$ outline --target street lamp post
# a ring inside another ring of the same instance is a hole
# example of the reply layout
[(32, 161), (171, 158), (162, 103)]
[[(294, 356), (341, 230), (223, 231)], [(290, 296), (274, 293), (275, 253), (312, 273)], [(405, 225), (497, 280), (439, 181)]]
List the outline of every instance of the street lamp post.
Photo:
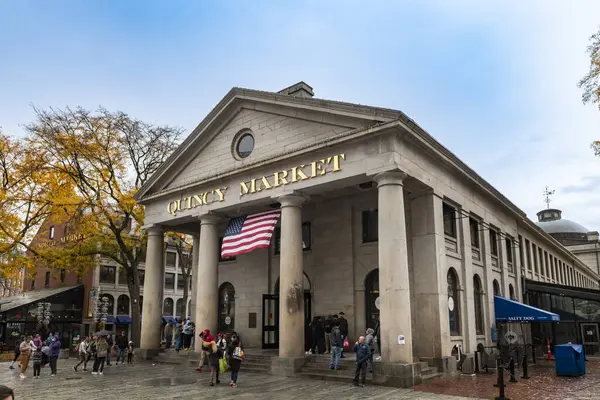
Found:
[(107, 320), (109, 301), (108, 297), (102, 296), (101, 289), (98, 289), (98, 295), (95, 302), (94, 307), (94, 313), (93, 311), (95, 321), (98, 323), (99, 330), (101, 330), (105, 327)]

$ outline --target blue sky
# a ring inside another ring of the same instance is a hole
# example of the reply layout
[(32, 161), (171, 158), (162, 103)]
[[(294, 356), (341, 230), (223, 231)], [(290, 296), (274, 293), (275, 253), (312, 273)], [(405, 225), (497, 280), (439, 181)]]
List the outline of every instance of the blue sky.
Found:
[(593, 230), (600, 230), (600, 214), (595, 206), (600, 200), (600, 159), (593, 156), (588, 144), (600, 136), (600, 110), (582, 104), (577, 82), (585, 73), (589, 62), (585, 53), (589, 37), (600, 26), (600, 1), (565, 2), (556, 0), (500, 1), (491, 0), (305, 1), (104, 1), (100, 2), (0, 0), (0, 127), (16, 136), (23, 133), (21, 125), (32, 121), (31, 103), (41, 107), (83, 106), (91, 109), (100, 105), (158, 123), (182, 126), (189, 133), (232, 86), (276, 91), (303, 79), (315, 88), (316, 97), (401, 109), (535, 219), (535, 212), (544, 206), (542, 193), (546, 184), (557, 190), (552, 205), (563, 209), (565, 216)]

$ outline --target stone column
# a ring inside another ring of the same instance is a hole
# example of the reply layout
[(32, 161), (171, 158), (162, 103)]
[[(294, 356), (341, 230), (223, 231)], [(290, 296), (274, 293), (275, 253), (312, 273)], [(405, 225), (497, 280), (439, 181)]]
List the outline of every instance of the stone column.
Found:
[(460, 237), (462, 243), (463, 267), (462, 281), (460, 286), (466, 288), (462, 293), (461, 303), (463, 312), (463, 319), (464, 345), (463, 351), (467, 353), (475, 353), (477, 344), (476, 334), (474, 286), (474, 276), (472, 260), (473, 260), (473, 253), (471, 243), (471, 235), (469, 214), (469, 210), (461, 209), (461, 214), (458, 223), (461, 234)]
[[(521, 246), (516, 246), (513, 241), (514, 257), (513, 264), (515, 267), (515, 278), (516, 282), (515, 287), (515, 296), (518, 301), (524, 302), (522, 291), (522, 286), (521, 277), (524, 276), (524, 265), (521, 264)], [(517, 240), (516, 238), (512, 240)]]
[[(414, 309), (419, 311), (419, 316), (414, 320), (415, 324), (414, 331), (418, 334), (413, 338), (415, 355), (420, 358), (441, 359), (443, 355), (449, 355), (451, 350), (447, 301), (447, 280), (445, 276), (446, 267), (445, 238), (443, 227), (443, 211), (442, 198), (437, 194), (430, 192), (418, 196), (411, 201), (412, 241), (412, 247), (414, 279)], [(394, 311), (402, 309), (411, 310), (402, 303), (396, 303)], [(380, 288), (384, 279), (381, 270), (381, 251), (380, 254)], [(382, 234), (380, 225), (379, 241), (381, 247)], [(457, 307), (463, 308), (461, 304), (456, 304)], [(401, 264), (395, 268), (401, 269)], [(396, 342), (392, 347), (398, 347)], [(381, 205), (379, 213), (381, 219)]]
[(307, 198), (297, 195), (288, 195), (277, 198), (281, 205), (281, 239), (280, 262), (279, 325), (279, 357), (289, 359), (301, 359), (304, 355), (304, 303), (303, 270), (302, 227), (302, 211), (301, 207)]
[[(198, 267), (199, 255), (200, 237), (199, 233), (193, 234), (192, 255), (192, 272), (191, 270), (192, 287), (189, 300), (190, 300), (190, 308), (187, 312), (187, 316), (194, 317), (195, 319), (196, 313), (196, 299), (198, 284), (197, 278), (198, 276)], [(184, 306), (187, 307), (187, 304)]]
[(494, 276), (492, 272), (491, 244), (490, 239), (489, 230), (485, 229), (482, 233), (481, 238), (483, 245), (482, 252), (484, 263), (484, 271), (483, 282), (485, 299), (483, 304), (485, 317), (484, 326), (485, 333), (488, 344), (491, 344), (491, 328), (495, 326), (495, 310), (494, 305), (493, 282)]
[[(218, 217), (209, 214), (200, 216), (201, 224), (198, 249), (199, 253), (197, 272), (195, 278), (197, 285), (197, 290), (195, 295), (196, 303), (195, 317), (194, 320), (196, 327), (196, 337), (203, 329), (210, 329), (211, 333), (216, 333), (217, 329), (218, 293), (218, 280), (219, 242), (219, 238), (217, 230)], [(201, 340), (195, 340), (194, 351), (201, 352)]]
[(165, 270), (164, 253), (165, 246), (164, 241), (164, 231), (159, 227), (152, 227), (147, 229), (148, 235), (145, 268), (144, 295), (144, 301), (142, 315), (140, 347), (143, 349), (159, 349), (161, 342), (162, 314), (163, 301), (164, 279)]
[[(413, 363), (413, 348), (411, 318), (411, 307), (409, 285), (409, 277), (403, 182), (406, 174), (400, 171), (378, 173), (374, 178), (378, 185), (378, 245), (380, 300), (380, 333), (382, 344), (382, 357), (384, 362), (393, 363)], [(399, 335), (404, 335), (404, 344), (398, 344)]]

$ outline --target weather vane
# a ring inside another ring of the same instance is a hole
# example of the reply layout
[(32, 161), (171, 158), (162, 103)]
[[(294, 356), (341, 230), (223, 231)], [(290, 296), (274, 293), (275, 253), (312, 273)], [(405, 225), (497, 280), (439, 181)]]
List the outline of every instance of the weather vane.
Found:
[(545, 198), (544, 197), (544, 201), (547, 205), (548, 210), (550, 207), (551, 197), (555, 192), (555, 190), (550, 190), (548, 186), (546, 186), (543, 194)]

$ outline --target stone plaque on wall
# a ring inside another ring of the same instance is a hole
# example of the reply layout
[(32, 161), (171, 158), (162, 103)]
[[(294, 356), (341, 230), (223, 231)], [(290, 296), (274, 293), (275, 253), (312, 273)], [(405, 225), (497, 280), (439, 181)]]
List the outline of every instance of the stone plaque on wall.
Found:
[(255, 313), (251, 312), (250, 314), (249, 312), (249, 325), (248, 323), (249, 328), (256, 328), (257, 326), (257, 313)]

